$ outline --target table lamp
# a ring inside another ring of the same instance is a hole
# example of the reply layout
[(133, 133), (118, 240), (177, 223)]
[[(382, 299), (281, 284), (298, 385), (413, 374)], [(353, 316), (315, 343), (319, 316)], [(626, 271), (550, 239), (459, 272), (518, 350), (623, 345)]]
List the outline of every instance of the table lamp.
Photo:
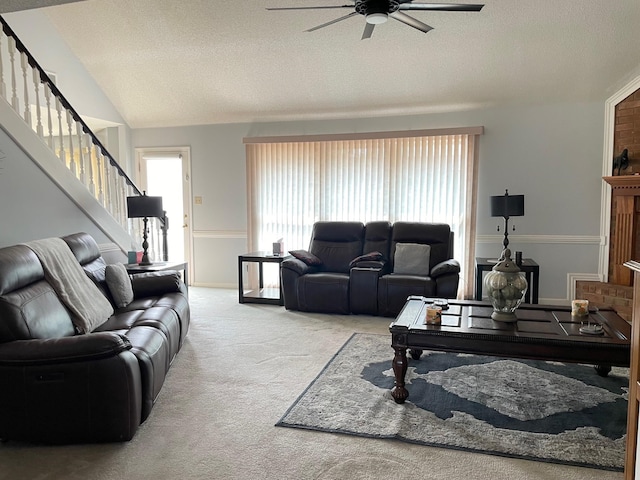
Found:
[(490, 197), (491, 205), (491, 217), (504, 217), (505, 222), (503, 248), (507, 249), (509, 243), (508, 236), (508, 226), (509, 218), (515, 216), (524, 216), (524, 195), (509, 195), (506, 189), (504, 195)]
[(162, 197), (158, 196), (147, 196), (146, 191), (140, 196), (127, 197), (127, 204), (128, 218), (143, 218), (143, 255), (139, 265), (144, 266), (153, 264), (149, 261), (148, 252), (148, 217), (153, 217), (162, 218), (164, 214), (162, 203)]
[(491, 196), (491, 217), (503, 217), (505, 221), (504, 233), (503, 250), (498, 262), (484, 278), (484, 285), (494, 310), (491, 316), (493, 320), (505, 322), (516, 322), (517, 318), (514, 312), (524, 298), (528, 285), (525, 277), (516, 263), (511, 258), (511, 251), (508, 247), (508, 224), (510, 216), (524, 216), (524, 195), (509, 195), (506, 189), (505, 194), (500, 196)]

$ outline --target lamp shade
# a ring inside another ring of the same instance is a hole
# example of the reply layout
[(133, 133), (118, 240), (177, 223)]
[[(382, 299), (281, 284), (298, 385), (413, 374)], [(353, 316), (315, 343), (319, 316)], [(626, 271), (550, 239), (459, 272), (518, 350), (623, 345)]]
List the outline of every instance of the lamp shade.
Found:
[(161, 218), (164, 214), (161, 196), (148, 196), (146, 195), (127, 197), (127, 206), (128, 218), (158, 217)]
[(524, 195), (510, 195), (506, 194), (504, 195), (490, 197), (491, 205), (491, 217), (501, 217), (524, 216)]

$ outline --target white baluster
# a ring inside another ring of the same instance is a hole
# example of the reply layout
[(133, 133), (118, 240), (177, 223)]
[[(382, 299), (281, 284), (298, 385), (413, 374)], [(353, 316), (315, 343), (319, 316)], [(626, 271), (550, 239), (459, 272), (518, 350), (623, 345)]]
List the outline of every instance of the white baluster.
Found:
[(102, 206), (105, 206), (104, 191), (104, 173), (103, 171), (104, 167), (102, 159), (102, 156), (98, 154), (98, 147), (92, 147), (96, 157), (96, 170), (98, 173), (98, 200)]
[(51, 113), (51, 92), (49, 84), (45, 82), (44, 87), (45, 101), (46, 105), (47, 119), (47, 125), (48, 129), (47, 142), (51, 150), (55, 152), (53, 132), (53, 125)]
[(17, 87), (15, 67), (15, 58), (16, 48), (15, 40), (11, 37), (9, 37), (8, 41), (10, 61), (11, 72), (12, 88), (12, 96), (11, 103), (12, 107), (15, 111), (19, 113), (19, 101), (17, 93)]
[(120, 174), (118, 174), (118, 206), (119, 222), (125, 229), (127, 220), (125, 209), (126, 197), (126, 189), (124, 177)]
[(64, 147), (64, 140), (62, 122), (62, 107), (60, 99), (56, 95), (56, 107), (58, 119), (58, 124), (59, 132), (58, 130), (59, 140), (59, 151), (58, 155), (63, 164), (67, 165), (65, 152)]
[(23, 117), (26, 123), (32, 128), (31, 112), (29, 98), (28, 75), (28, 59), (26, 54), (23, 51), (20, 55), (23, 80), (24, 110)]
[(68, 133), (69, 151), (69, 168), (72, 173), (78, 178), (78, 172), (77, 165), (75, 159), (75, 154), (73, 142), (72, 125), (73, 127), (72, 115), (70, 110), (65, 109)]
[(105, 208), (115, 217), (113, 214), (114, 210), (113, 203), (113, 184), (112, 171), (110, 163), (108, 159), (100, 151), (100, 156), (102, 159), (104, 167), (103, 168), (106, 177), (105, 180), (105, 185), (106, 189), (105, 194)]
[(78, 138), (78, 152), (79, 174), (79, 178), (82, 183), (86, 186), (88, 185), (86, 174), (86, 167), (85, 162), (86, 160), (84, 154), (82, 141), (83, 135), (82, 124), (78, 121), (76, 121), (75, 124), (76, 133)]
[(91, 137), (88, 133), (83, 135), (85, 140), (85, 144), (87, 145), (86, 150), (87, 153), (86, 157), (88, 169), (88, 187), (90, 192), (94, 198), (98, 199), (96, 192), (96, 188), (94, 176), (95, 176), (94, 161), (93, 154), (92, 141)]
[(36, 132), (40, 138), (44, 138), (44, 132), (42, 122), (42, 118), (40, 102), (40, 80), (39, 71), (33, 67), (32, 71), (35, 94), (36, 116)]
[(4, 62), (2, 54), (2, 40), (6, 36), (0, 32), (0, 95), (4, 98), (6, 99), (6, 86), (4, 78), (4, 74), (3, 63)]
[(121, 177), (119, 173), (114, 169), (115, 186), (114, 195), (114, 216), (116, 220), (120, 223), (122, 223), (121, 208), (121, 195), (122, 197), (121, 188)]
[(102, 205), (106, 207), (105, 197), (104, 193), (103, 182), (103, 170), (104, 166), (103, 158), (99, 151), (99, 149), (95, 144), (93, 148), (96, 160), (96, 167), (98, 179), (98, 200)]

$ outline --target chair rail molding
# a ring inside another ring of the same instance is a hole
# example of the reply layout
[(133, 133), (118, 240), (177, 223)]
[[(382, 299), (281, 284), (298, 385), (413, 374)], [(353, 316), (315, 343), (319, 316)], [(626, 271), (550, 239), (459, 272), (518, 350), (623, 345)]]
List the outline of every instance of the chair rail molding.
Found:
[[(607, 240), (601, 236), (562, 235), (509, 235), (509, 239), (511, 243), (534, 244), (571, 244), (594, 245), (602, 245)], [(476, 235), (476, 243), (489, 244), (502, 244), (504, 237), (503, 235)]]
[(247, 230), (194, 230), (193, 233), (194, 238), (204, 238), (217, 239), (226, 238), (243, 239), (247, 239)]

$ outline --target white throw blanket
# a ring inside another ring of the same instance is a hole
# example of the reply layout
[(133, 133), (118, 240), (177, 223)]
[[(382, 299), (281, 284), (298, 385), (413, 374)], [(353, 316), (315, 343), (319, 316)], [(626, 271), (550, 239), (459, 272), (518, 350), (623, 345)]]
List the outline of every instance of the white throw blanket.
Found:
[(61, 238), (50, 238), (31, 242), (26, 244), (39, 258), (43, 266), (46, 278), (64, 304), (72, 312), (72, 320), (79, 333), (86, 333), (90, 332), (106, 321), (114, 312), (113, 307), (96, 286), (88, 277), (66, 243)]

